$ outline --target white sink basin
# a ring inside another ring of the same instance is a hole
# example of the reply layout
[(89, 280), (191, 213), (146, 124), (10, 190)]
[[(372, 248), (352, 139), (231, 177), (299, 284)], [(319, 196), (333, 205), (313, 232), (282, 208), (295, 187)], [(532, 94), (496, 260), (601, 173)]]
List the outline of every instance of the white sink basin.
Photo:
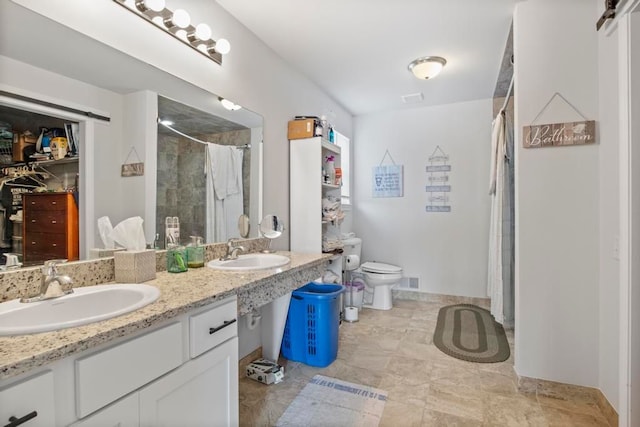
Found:
[(207, 263), (208, 267), (218, 270), (235, 271), (246, 271), (268, 269), (272, 269), (282, 267), (290, 263), (290, 259), (286, 256), (275, 254), (253, 253), (255, 254), (247, 254), (238, 256), (238, 258), (233, 260), (214, 260)]
[(160, 293), (158, 289), (152, 286), (141, 284), (110, 284), (75, 288), (74, 293), (57, 298), (36, 302), (22, 303), (17, 299), (0, 304), (0, 336), (28, 334), (50, 331), (83, 325), (115, 317), (138, 309), (153, 302), (158, 298)]

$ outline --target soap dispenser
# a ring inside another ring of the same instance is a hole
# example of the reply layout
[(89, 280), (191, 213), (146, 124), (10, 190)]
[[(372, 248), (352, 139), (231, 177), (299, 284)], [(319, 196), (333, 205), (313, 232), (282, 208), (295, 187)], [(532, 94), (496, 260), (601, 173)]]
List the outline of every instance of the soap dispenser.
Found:
[(191, 236), (191, 243), (187, 247), (187, 254), (188, 268), (197, 268), (204, 267), (204, 247), (202, 244), (202, 237), (198, 236)]

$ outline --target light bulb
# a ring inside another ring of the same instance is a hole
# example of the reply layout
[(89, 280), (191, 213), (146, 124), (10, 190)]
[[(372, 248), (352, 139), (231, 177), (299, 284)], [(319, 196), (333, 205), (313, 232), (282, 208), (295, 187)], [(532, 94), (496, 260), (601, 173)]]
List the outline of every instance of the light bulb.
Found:
[(223, 38), (220, 39), (215, 42), (215, 51), (223, 55), (229, 53), (231, 48), (230, 45), (229, 41)]
[(138, 8), (147, 9), (157, 12), (164, 10), (165, 6), (165, 0), (144, 0), (136, 2), (136, 5)]
[(200, 40), (205, 41), (211, 38), (212, 34), (211, 28), (206, 24), (205, 23), (201, 23), (196, 26), (195, 33), (196, 37)]
[(189, 26), (190, 22), (190, 18), (189, 13), (182, 9), (176, 9), (178, 10), (174, 11), (172, 16), (171, 21), (174, 25), (180, 28), (185, 28)]
[(221, 103), (224, 108), (231, 111), (235, 111), (240, 109), (242, 108), (241, 106), (236, 104), (229, 100), (224, 98), (219, 98), (220, 103)]

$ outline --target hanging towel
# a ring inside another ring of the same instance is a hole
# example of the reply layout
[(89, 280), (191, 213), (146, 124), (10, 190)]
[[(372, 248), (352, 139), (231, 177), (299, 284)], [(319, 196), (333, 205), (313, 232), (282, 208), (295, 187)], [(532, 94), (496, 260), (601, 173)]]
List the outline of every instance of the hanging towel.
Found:
[(239, 193), (242, 187), (241, 163), (239, 170), (237, 161), (238, 155), (242, 152), (232, 146), (225, 146), (214, 144), (208, 144), (208, 152), (216, 198), (219, 200), (225, 200), (227, 196)]
[(499, 151), (502, 151), (503, 155), (501, 159), (503, 159), (504, 155), (505, 133), (504, 120), (505, 118), (502, 110), (494, 120), (492, 129), (491, 146), (491, 158), (490, 173), (489, 194), (495, 195), (498, 170), (499, 165), (502, 160), (498, 161)]
[(491, 202), (491, 214), (489, 236), (488, 270), (487, 285), (487, 293), (491, 300), (491, 313), (497, 322), (502, 324), (504, 319), (503, 306), (503, 280), (502, 247), (502, 222), (505, 149), (505, 122), (502, 110), (493, 122), (491, 150), (490, 190)]
[(225, 241), (232, 237), (240, 237), (237, 225), (238, 219), (243, 212), (243, 200), (242, 171), (243, 152), (233, 146), (222, 146), (215, 144), (208, 144), (207, 149), (207, 238), (213, 241)]

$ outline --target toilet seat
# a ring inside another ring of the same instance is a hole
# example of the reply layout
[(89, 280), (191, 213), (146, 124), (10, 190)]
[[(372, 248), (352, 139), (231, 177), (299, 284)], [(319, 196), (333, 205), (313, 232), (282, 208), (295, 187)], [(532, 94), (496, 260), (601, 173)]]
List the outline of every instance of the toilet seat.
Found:
[(375, 262), (366, 262), (361, 265), (361, 270), (364, 272), (378, 274), (402, 274), (402, 270), (400, 267), (388, 264)]

